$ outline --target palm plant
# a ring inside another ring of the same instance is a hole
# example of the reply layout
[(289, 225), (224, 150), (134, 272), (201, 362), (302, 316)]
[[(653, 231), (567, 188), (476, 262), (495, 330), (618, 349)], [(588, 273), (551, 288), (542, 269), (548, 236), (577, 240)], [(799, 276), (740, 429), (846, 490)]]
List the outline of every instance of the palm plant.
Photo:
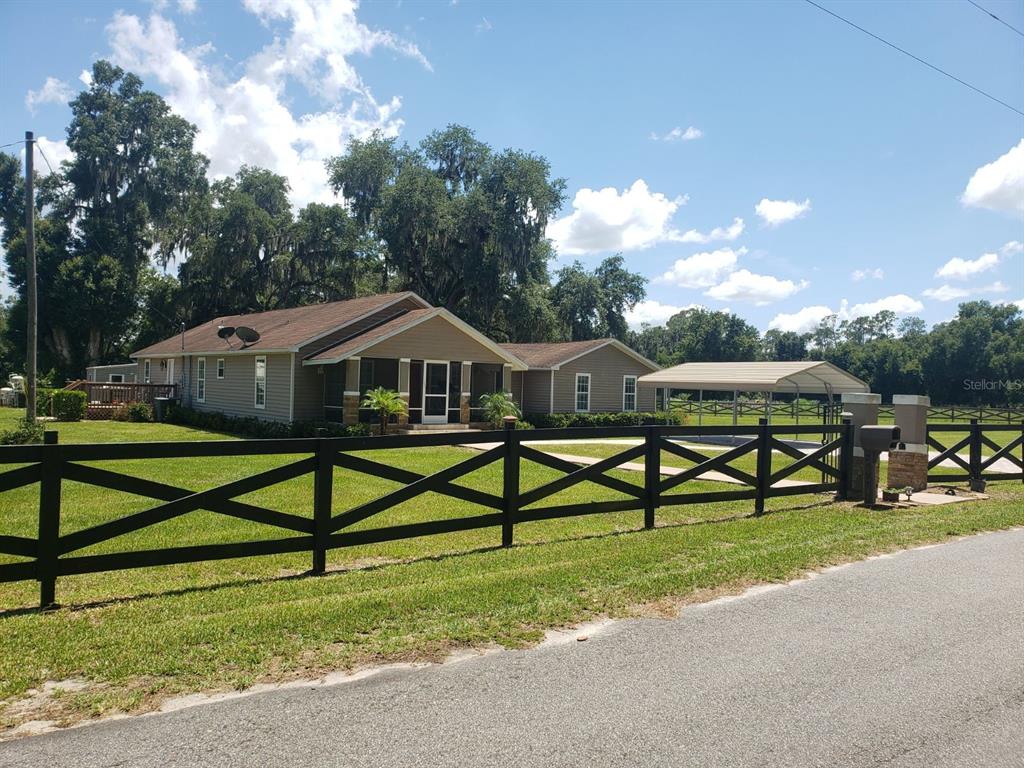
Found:
[(522, 417), (521, 411), (514, 401), (511, 392), (498, 391), (482, 395), (480, 399), (480, 406), (487, 421), (491, 422), (496, 428), (501, 426), (504, 418), (508, 416)]
[(391, 416), (406, 413), (407, 405), (398, 392), (382, 387), (377, 387), (366, 392), (360, 407), (376, 411), (380, 419), (380, 434), (384, 435)]

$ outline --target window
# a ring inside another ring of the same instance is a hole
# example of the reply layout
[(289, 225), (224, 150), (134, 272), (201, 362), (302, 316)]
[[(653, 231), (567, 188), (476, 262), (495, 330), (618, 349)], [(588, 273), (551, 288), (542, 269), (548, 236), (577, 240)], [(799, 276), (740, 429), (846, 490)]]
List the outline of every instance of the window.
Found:
[(151, 383), (151, 360), (147, 359), (143, 361), (143, 375), (144, 383), (148, 384)]
[(108, 379), (108, 383), (124, 383), (124, 378), (123, 374), (109, 374)]
[(575, 380), (575, 410), (578, 412), (585, 412), (590, 410), (590, 383), (591, 375), (588, 373), (577, 373)]
[(216, 366), (216, 377), (219, 381), (225, 378), (225, 360), (221, 358), (217, 359)]
[(636, 411), (637, 376), (633, 375), (625, 375), (623, 378), (623, 411)]
[(206, 358), (201, 357), (197, 359), (197, 387), (196, 392), (197, 398), (197, 402), (201, 403), (205, 403), (206, 385)]
[(254, 406), (258, 409), (264, 409), (266, 406), (266, 357), (255, 357), (255, 375)]

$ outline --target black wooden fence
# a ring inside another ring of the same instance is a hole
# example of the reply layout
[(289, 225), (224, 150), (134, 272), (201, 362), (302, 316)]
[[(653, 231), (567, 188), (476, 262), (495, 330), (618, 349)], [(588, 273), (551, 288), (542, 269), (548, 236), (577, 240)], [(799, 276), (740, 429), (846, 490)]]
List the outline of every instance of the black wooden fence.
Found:
[[(934, 482), (960, 482), (967, 481), (973, 484), (983, 480), (1024, 480), (1024, 424), (982, 424), (976, 419), (972, 419), (969, 424), (927, 424), (927, 445), (938, 452), (928, 460), (928, 480)], [(1017, 433), (1002, 446), (994, 440), (994, 435)], [(1016, 467), (1018, 471), (1003, 471), (999, 469), (999, 463)], [(987, 447), (993, 452), (987, 456), (983, 456), (983, 447)]]
[[(653, 528), (659, 507), (752, 500), (755, 514), (763, 513), (768, 497), (831, 492), (844, 499), (851, 474), (853, 431), (849, 424), (772, 426), (761, 424), (735, 427), (653, 426), (585, 428), (303, 439), (89, 444), (57, 444), (56, 432), (47, 432), (44, 445), (0, 447), (0, 465), (22, 465), (0, 472), (0, 493), (38, 483), (38, 537), (0, 535), (0, 554), (22, 559), (0, 565), (0, 582), (39, 580), (41, 606), (54, 605), (56, 579), (62, 576), (152, 566), (285, 553), (312, 552), (312, 573), (323, 573), (330, 549), (499, 526), (503, 546), (510, 546), (517, 523), (582, 515), (643, 510), (644, 527)], [(84, 549), (197, 510), (206, 510), (283, 529), (287, 534), (275, 539), (82, 555)], [(196, 491), (93, 466), (104, 461), (165, 460), (190, 457), (239, 457), (262, 455), (295, 456), (296, 461), (205, 490)], [(139, 495), (159, 502), (153, 507), (81, 530), (61, 534), (62, 484), (66, 480)], [(351, 531), (355, 524), (428, 491), (473, 503), (484, 510), (477, 515)], [(479, 444), (483, 450), (459, 463), (427, 476), (365, 457), (379, 450)], [(610, 457), (583, 467), (523, 443), (561, 438), (643, 438)], [(297, 515), (238, 501), (238, 497), (305, 475), (313, 475), (313, 516)], [(335, 466), (403, 484), (380, 497), (338, 512), (333, 503), (344, 498), (344, 486), (336, 489)], [(569, 504), (542, 503), (554, 495), (586, 480), (622, 494), (621, 499)], [(453, 482), (499, 460), (504, 466), (500, 493), (474, 489)], [(525, 459), (564, 473), (561, 477), (526, 490), (520, 487), (520, 466)], [(746, 441), (710, 456), (680, 442), (697, 436), (743, 437)], [(686, 492), (685, 485), (713, 470), (732, 478), (735, 488)], [(607, 472), (642, 456), (645, 462), (642, 484), (631, 483)], [(662, 451), (694, 463), (670, 475), (660, 468)], [(806, 453), (778, 437), (795, 435), (817, 438), (822, 444)], [(779, 484), (805, 467), (820, 471), (820, 482)], [(732, 465), (748, 453), (756, 456), (754, 474)], [(794, 460), (773, 472), (772, 452)], [(1005, 457), (1020, 440), (998, 454)], [(955, 455), (962, 441), (949, 450)]]
[[(830, 421), (832, 416), (841, 412), (843, 408), (841, 402), (776, 401), (738, 400), (736, 404), (736, 414), (740, 417), (770, 415), (774, 417), (807, 417)], [(1014, 424), (1024, 419), (1024, 407), (960, 406), (930, 406), (927, 419), (947, 422), (977, 420), (983, 422)], [(726, 416), (733, 414), (733, 400), (696, 400), (672, 398), (673, 408), (692, 415)], [(879, 405), (878, 416), (890, 420), (894, 418), (894, 405)]]

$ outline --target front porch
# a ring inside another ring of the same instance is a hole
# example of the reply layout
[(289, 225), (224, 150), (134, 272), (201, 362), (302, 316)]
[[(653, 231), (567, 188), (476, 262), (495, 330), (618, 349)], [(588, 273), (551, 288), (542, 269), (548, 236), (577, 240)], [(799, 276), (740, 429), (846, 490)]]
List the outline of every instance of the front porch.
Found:
[(419, 425), (472, 424), (484, 421), (479, 406), (481, 396), (498, 391), (509, 391), (511, 387), (511, 364), (460, 360), (371, 357), (350, 357), (337, 363), (324, 366), (324, 421), (347, 424), (376, 421), (377, 413), (360, 407), (367, 390), (379, 387), (397, 391), (407, 404), (409, 413), (398, 417), (393, 423)]

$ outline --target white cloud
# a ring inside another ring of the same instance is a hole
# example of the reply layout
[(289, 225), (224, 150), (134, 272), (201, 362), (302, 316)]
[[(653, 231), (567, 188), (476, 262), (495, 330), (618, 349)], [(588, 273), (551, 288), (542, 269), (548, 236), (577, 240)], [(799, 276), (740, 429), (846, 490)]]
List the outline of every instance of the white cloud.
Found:
[(727, 248), (718, 249), (714, 251), (697, 253), (685, 258), (676, 260), (671, 268), (655, 279), (656, 282), (668, 283), (685, 288), (706, 288), (716, 285), (736, 269), (738, 258), (746, 253), (746, 248), (735, 249)]
[(802, 216), (811, 209), (811, 199), (806, 199), (802, 203), (791, 200), (786, 201), (780, 200), (770, 200), (765, 198), (756, 204), (755, 209), (756, 214), (769, 226), (774, 227)]
[(1024, 297), (1015, 301), (1009, 302), (1015, 306), (1023, 312), (1024, 312)]
[[(245, 7), (275, 34), (273, 41), (244, 61), (244, 73), (235, 80), (222, 75), (219, 67), (208, 61), (213, 46), (185, 47), (172, 21), (154, 13), (145, 22), (136, 16), (118, 12), (106, 28), (114, 62), (160, 84), (172, 109), (198, 126), (197, 149), (210, 158), (213, 176), (233, 175), (243, 163), (264, 167), (288, 177), (295, 205), (335, 199), (328, 187), (324, 159), (342, 153), (351, 137), (362, 137), (379, 128), (387, 135), (397, 135), (403, 123), (396, 115), (401, 99), (378, 102), (350, 63), (351, 58), (381, 49), (393, 50), (430, 68), (419, 49), (388, 32), (374, 31), (356, 20), (356, 2), (316, 4), (304, 0), (245, 0)], [(294, 81), (322, 99), (326, 105), (321, 111), (293, 114), (288, 86)]]
[(709, 297), (724, 301), (732, 300), (750, 302), (760, 306), (787, 298), (809, 286), (808, 281), (802, 280), (798, 283), (788, 280), (782, 280), (773, 276), (756, 274), (744, 269), (733, 272), (722, 282), (708, 289), (705, 293)]
[(896, 294), (870, 302), (856, 304), (845, 311), (841, 310), (840, 314), (852, 318), (875, 315), (879, 312), (886, 310), (901, 314), (910, 314), (922, 311), (925, 307), (921, 302), (904, 294)]
[(999, 256), (994, 253), (987, 253), (973, 260), (967, 260), (957, 257), (952, 258), (936, 271), (935, 276), (943, 278), (956, 279), (965, 279), (992, 269), (999, 263)]
[(996, 160), (977, 169), (969, 180), (961, 198), (963, 205), (1014, 213), (1024, 212), (1024, 138), (1018, 144)]
[(768, 328), (786, 332), (807, 333), (814, 329), (826, 317), (835, 313), (829, 307), (822, 305), (813, 305), (801, 309), (794, 313), (779, 313), (770, 321)]
[(670, 222), (676, 211), (686, 200), (681, 197), (670, 199), (664, 194), (650, 191), (645, 181), (639, 178), (627, 189), (620, 192), (611, 186), (598, 190), (582, 187), (574, 196), (571, 213), (550, 223), (546, 233), (562, 255), (577, 255), (606, 251), (643, 249), (668, 239), (672, 233)]
[(743, 218), (736, 217), (731, 225), (727, 227), (716, 227), (707, 233), (702, 233), (694, 229), (689, 230), (681, 234), (675, 233), (670, 234), (668, 239), (679, 242), (704, 244), (718, 240), (731, 241), (736, 239), (743, 233), (745, 226)]
[(178, 8), (181, 13), (186, 15), (190, 15), (196, 11), (198, 7), (198, 0), (178, 0)]
[(624, 315), (628, 325), (634, 329), (638, 329), (645, 324), (654, 325), (664, 325), (669, 318), (682, 311), (700, 306), (696, 304), (691, 304), (684, 306), (677, 306), (669, 304), (663, 304), (655, 300), (643, 300), (635, 305), (631, 310), (627, 310)]
[[(41, 150), (52, 167), (54, 171), (59, 171), (59, 164), (65, 160), (69, 160), (73, 157), (65, 140), (51, 140), (44, 136), (40, 136), (36, 138), (37, 148)], [(36, 166), (37, 171), (44, 172), (48, 171), (45, 161), (40, 162), (37, 159)]]
[(78, 79), (87, 87), (91, 86), (92, 82), (92, 75), (90, 71), (84, 68), (80, 73)]
[(975, 295), (1006, 292), (1010, 289), (999, 280), (989, 285), (971, 288), (956, 287), (946, 284), (934, 289), (927, 289), (922, 292), (922, 295), (940, 301), (948, 301), (965, 298)]
[(856, 282), (862, 281), (868, 278), (880, 280), (884, 278), (884, 270), (881, 268), (874, 268), (872, 269), (858, 269), (851, 272), (851, 279)]
[(683, 141), (690, 141), (698, 139), (703, 136), (703, 132), (694, 126), (690, 126), (684, 130), (678, 126), (661, 135), (653, 132), (650, 135), (651, 140), (668, 142)]
[(37, 90), (29, 90), (25, 98), (25, 106), (34, 116), (39, 105), (50, 103), (65, 104), (74, 96), (74, 91), (67, 83), (54, 77), (47, 77), (42, 87)]
[(1008, 256), (1024, 252), (1024, 243), (1014, 240), (1006, 243), (1000, 247), (999, 251), (1002, 256)]

